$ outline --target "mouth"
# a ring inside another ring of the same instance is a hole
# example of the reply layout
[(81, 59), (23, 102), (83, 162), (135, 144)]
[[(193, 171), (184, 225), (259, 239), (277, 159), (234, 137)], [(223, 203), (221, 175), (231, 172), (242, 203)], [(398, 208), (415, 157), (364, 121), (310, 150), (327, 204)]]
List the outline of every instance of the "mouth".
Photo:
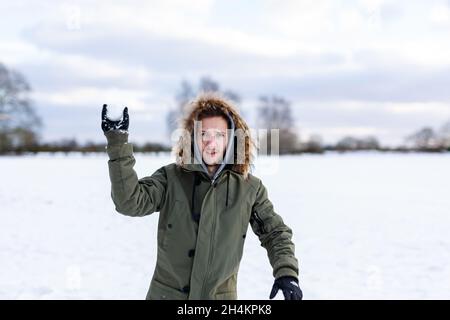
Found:
[(218, 153), (215, 151), (211, 151), (213, 152), (207, 152), (208, 155), (212, 157), (213, 157)]

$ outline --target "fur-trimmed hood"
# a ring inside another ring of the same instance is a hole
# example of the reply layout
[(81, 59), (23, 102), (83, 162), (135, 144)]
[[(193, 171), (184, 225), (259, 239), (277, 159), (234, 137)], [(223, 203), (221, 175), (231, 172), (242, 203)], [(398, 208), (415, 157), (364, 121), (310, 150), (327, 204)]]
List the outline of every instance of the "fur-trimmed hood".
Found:
[[(180, 130), (180, 136), (172, 151), (176, 158), (176, 164), (182, 167), (189, 167), (192, 169), (196, 162), (194, 161), (196, 152), (193, 138), (194, 136), (194, 121), (197, 120), (199, 115), (206, 111), (213, 109), (219, 109), (228, 115), (234, 128), (233, 134), (229, 139), (228, 147), (231, 143), (232, 150), (234, 157), (231, 157), (232, 163), (228, 162), (231, 170), (242, 175), (247, 179), (248, 175), (251, 171), (251, 165), (253, 162), (255, 144), (250, 134), (250, 130), (244, 119), (240, 115), (231, 101), (225, 98), (222, 94), (215, 92), (202, 92), (194, 99), (188, 102), (184, 107), (184, 113), (178, 120), (178, 126)], [(227, 153), (224, 158), (225, 160), (232, 155)], [(221, 169), (226, 164), (222, 164)]]

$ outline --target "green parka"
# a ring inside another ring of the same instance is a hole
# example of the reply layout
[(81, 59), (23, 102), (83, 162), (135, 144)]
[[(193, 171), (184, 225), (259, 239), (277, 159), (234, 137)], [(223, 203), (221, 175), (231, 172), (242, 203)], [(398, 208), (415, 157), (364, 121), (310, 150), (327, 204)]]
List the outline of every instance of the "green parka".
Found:
[[(289, 276), (298, 277), (298, 262), (295, 256), (291, 230), (277, 213), (268, 197), (267, 191), (260, 179), (249, 173), (243, 174), (232, 165), (226, 164), (212, 180), (200, 163), (172, 163), (159, 168), (150, 176), (139, 179), (134, 169), (135, 162), (132, 143), (127, 143), (128, 133), (105, 132), (108, 142), (106, 150), (109, 157), (108, 165), (111, 184), (111, 195), (116, 211), (127, 216), (140, 217), (159, 212), (157, 240), (158, 245), (156, 266), (146, 299), (187, 299), (191, 300), (206, 299), (237, 299), (237, 276), (249, 223), (268, 255), (274, 277)], [(235, 111), (228, 108), (229, 113)]]

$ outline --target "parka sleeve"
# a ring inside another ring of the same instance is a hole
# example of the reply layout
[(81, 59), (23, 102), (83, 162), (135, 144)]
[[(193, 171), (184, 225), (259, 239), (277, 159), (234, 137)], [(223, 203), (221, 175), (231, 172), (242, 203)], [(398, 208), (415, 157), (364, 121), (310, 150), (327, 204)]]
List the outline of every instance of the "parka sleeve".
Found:
[(129, 216), (144, 216), (160, 210), (164, 202), (167, 182), (167, 178), (164, 166), (156, 171), (150, 176), (138, 179), (134, 166), (136, 161), (133, 155), (133, 148), (132, 144), (128, 143), (128, 133), (120, 133), (112, 131), (105, 133), (108, 143), (106, 149), (109, 158), (108, 162), (111, 185), (111, 196), (117, 212)]
[(273, 275), (276, 279), (285, 276), (292, 276), (298, 278), (298, 261), (295, 256), (295, 246), (292, 240), (292, 229), (286, 225), (280, 215), (275, 212), (272, 202), (269, 200), (267, 190), (260, 180), (255, 203), (252, 208), (250, 223), (253, 231), (258, 237), (262, 246), (267, 250), (269, 261), (273, 269)]

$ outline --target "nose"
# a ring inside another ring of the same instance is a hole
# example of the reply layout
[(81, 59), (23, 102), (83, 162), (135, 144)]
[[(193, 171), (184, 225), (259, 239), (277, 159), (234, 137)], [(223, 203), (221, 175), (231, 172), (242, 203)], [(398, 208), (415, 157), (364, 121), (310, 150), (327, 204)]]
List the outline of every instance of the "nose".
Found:
[(212, 147), (216, 147), (217, 143), (216, 145), (216, 141), (215, 138), (210, 138), (205, 141), (205, 146)]

